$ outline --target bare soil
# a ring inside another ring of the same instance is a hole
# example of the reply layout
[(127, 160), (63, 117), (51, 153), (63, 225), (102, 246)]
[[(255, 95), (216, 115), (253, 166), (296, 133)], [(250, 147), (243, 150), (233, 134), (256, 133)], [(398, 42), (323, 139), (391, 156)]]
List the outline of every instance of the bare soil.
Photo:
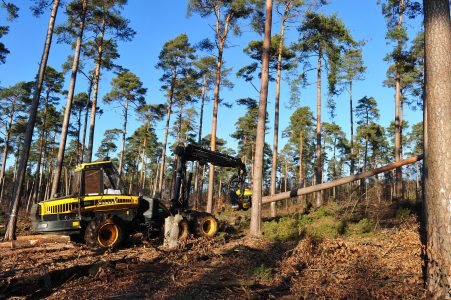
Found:
[[(41, 245), (37, 247), (21, 249), (0, 249), (0, 298), (29, 299), (113, 299), (136, 298), (159, 299), (363, 299), (373, 298), (382, 299), (426, 299), (424, 287), (422, 249), (417, 224), (413, 218), (396, 228), (379, 230), (376, 234), (365, 237), (340, 237), (336, 239), (322, 239), (307, 237), (281, 242), (272, 242), (263, 237), (259, 239), (246, 238), (246, 232), (223, 234), (213, 239), (190, 239), (176, 251), (169, 252), (160, 249), (157, 241), (143, 242), (137, 234), (121, 249), (113, 252), (99, 253), (91, 251), (81, 244), (74, 243)], [(27, 228), (26, 221), (22, 226), (25, 234)]]

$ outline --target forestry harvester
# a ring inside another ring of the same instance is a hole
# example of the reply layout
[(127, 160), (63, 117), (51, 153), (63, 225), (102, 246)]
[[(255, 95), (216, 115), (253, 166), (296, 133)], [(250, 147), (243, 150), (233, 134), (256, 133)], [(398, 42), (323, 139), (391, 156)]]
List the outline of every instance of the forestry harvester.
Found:
[[(244, 191), (245, 166), (239, 159), (223, 154), (204, 149), (198, 146), (190, 144), (177, 147), (174, 152), (177, 158), (177, 168), (175, 181), (169, 207), (166, 207), (161, 199), (127, 194), (126, 190), (116, 169), (111, 161), (102, 161), (82, 164), (76, 167), (70, 195), (54, 198), (34, 205), (32, 209), (33, 231), (40, 233), (65, 234), (81, 237), (89, 247), (99, 249), (115, 248), (121, 245), (131, 233), (142, 232), (144, 237), (159, 236), (163, 230), (165, 218), (178, 214), (182, 215), (183, 219), (179, 224), (180, 233), (178, 238), (186, 238), (190, 232), (200, 236), (211, 237), (217, 233), (218, 223), (213, 215), (205, 212), (190, 210), (188, 204), (192, 174), (186, 175), (186, 161), (197, 161), (201, 164), (212, 163), (216, 166), (238, 168), (238, 175), (231, 181), (235, 186), (240, 185), (239, 191)], [(241, 193), (241, 200), (245, 199), (245, 193)]]

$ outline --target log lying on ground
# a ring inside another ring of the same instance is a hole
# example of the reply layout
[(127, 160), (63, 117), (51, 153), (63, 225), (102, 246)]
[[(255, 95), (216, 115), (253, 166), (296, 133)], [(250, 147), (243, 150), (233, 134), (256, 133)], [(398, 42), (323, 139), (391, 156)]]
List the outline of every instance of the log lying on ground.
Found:
[(66, 243), (70, 242), (70, 237), (65, 235), (57, 235), (47, 234), (45, 235), (41, 235), (19, 236), (16, 240), (5, 242), (0, 243), (0, 248), (5, 248), (16, 249), (27, 248), (45, 244), (60, 243)]
[(271, 196), (267, 196), (262, 198), (262, 203), (269, 203), (287, 199), (302, 195), (303, 195), (331, 188), (359, 180), (392, 170), (405, 165), (414, 163), (423, 159), (423, 154), (418, 156), (411, 157), (404, 160), (386, 165), (382, 167), (371, 170), (358, 174), (345, 177), (325, 183), (290, 191), (277, 194)]

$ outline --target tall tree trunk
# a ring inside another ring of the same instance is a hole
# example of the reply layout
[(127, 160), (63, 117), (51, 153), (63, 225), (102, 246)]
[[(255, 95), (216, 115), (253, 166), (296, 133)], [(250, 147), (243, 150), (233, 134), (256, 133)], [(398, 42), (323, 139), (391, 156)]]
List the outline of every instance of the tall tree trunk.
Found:
[(54, 176), (52, 190), (51, 194), (53, 195), (57, 193), (59, 189), (60, 178), (63, 165), (66, 142), (69, 126), (73, 100), (78, 70), (79, 61), (81, 49), (81, 45), (83, 41), (83, 35), (85, 24), (85, 19), (87, 8), (87, 0), (83, 0), (83, 6), (82, 15), (80, 19), (79, 30), (77, 38), (71, 73), (71, 77), (69, 87), (64, 116), (57, 159), (56, 168), (54, 172)]
[(369, 138), (368, 133), (365, 137), (365, 145), (364, 158), (364, 162), (363, 171), (366, 171), (367, 169), (368, 152), (368, 144)]
[(353, 175), (355, 171), (355, 158), (354, 139), (354, 129), (353, 118), (353, 96), (352, 83), (352, 79), (349, 83), (350, 93), (350, 133), (351, 137), (350, 142), (351, 160), (350, 171), (350, 175)]
[[(9, 116), (9, 121), (6, 130), (5, 138), (4, 143), (4, 147), (2, 160), (2, 164), (0, 174), (0, 190), (2, 194), (4, 186), (5, 175), (7, 156), (8, 158), (8, 149), (9, 145), (10, 133), (13, 121), (14, 111), (14, 105), (13, 103), (12, 109)], [(0, 197), (0, 206), (2, 202), (2, 197)]]
[[(219, 96), (221, 80), (221, 73), (222, 63), (223, 49), (224, 45), (222, 42), (219, 46), (217, 62), (216, 71), (216, 84), (214, 92), (213, 119), (212, 117), (212, 128), (210, 148), (211, 151), (216, 151), (216, 141), (217, 123), (217, 119), (219, 103)], [(210, 163), (209, 177), (206, 212), (212, 213), (213, 203), (214, 181), (214, 165)]]
[(26, 129), (22, 150), (18, 172), (18, 177), (15, 182), (11, 200), (13, 204), (7, 223), (4, 240), (16, 240), (16, 232), (17, 216), (19, 208), (20, 196), (22, 193), (26, 167), (28, 162), (30, 146), (32, 141), (34, 125), (35, 125), (42, 85), (44, 78), (53, 35), (54, 25), (60, 0), (54, 0), (49, 22), (45, 45), (39, 68), (38, 77), (35, 91), (29, 113), (29, 117)]
[(93, 85), (93, 80), (92, 77), (89, 81), (88, 98), (87, 96), (85, 111), (84, 125), (83, 127), (82, 146), (80, 156), (80, 163), (82, 163), (84, 162), (84, 158), (86, 146), (85, 141), (86, 143), (86, 137), (88, 121), (89, 111), (89, 105), (92, 91)]
[[(322, 180), (322, 168), (321, 145), (321, 82), (322, 60), (322, 45), (320, 42), (318, 45), (318, 52), (317, 75), (317, 115), (316, 138), (316, 161), (315, 172), (316, 184), (321, 184)], [(316, 195), (316, 206), (318, 207), (322, 205), (322, 192), (318, 192)]]
[(168, 103), (166, 120), (165, 133), (163, 143), (161, 160), (160, 173), (159, 172), (158, 188), (157, 193), (160, 198), (162, 197), (162, 193), (164, 177), (164, 173), (166, 158), (166, 152), (168, 136), (169, 132), (170, 118), (172, 113), (173, 95), (173, 90), (171, 90)]
[(427, 142), (425, 152), (425, 196), (427, 239), (427, 283), (430, 299), (443, 299), (451, 297), (451, 212), (450, 196), (451, 192), (451, 149), (449, 145), (451, 138), (451, 123), (449, 119), (451, 112), (451, 56), (451, 33), (450, 8), (448, 0), (424, 0), (425, 30), (425, 83), (427, 110), (426, 114), (428, 123), (425, 135)]
[(128, 113), (129, 101), (127, 97), (126, 100), (124, 111), (124, 117), (122, 135), (122, 143), (120, 155), (119, 166), (119, 171), (118, 169), (119, 176), (121, 176), (123, 167), (123, 163), (125, 148), (126, 137), (127, 129)]
[(287, 190), (288, 173), (288, 162), (285, 158), (285, 165), (284, 180), (284, 192), (288, 191)]
[(266, 0), (266, 12), (265, 27), (262, 58), (262, 72), (261, 77), (260, 100), (258, 114), (258, 119), (256, 139), (256, 148), (254, 164), (253, 191), (251, 217), (249, 234), (252, 236), (261, 236), (261, 217), (262, 195), (262, 187), (264, 148), (265, 142), (265, 133), (266, 113), (268, 89), (269, 68), (270, 50), (272, 15), (272, 0)]
[[(402, 129), (401, 116), (402, 112), (401, 89), (401, 78), (400, 63), (396, 61), (396, 71), (395, 86), (396, 90), (395, 99), (395, 162), (402, 160), (401, 148), (402, 146)], [(395, 178), (395, 197), (398, 198), (402, 197), (402, 169), (397, 167)], [(404, 1), (405, 0), (401, 0), (400, 5), (399, 15), (398, 22), (398, 30), (400, 30), (402, 26), (403, 20), (403, 14), (405, 6)], [(399, 38), (397, 48), (398, 52), (400, 53), (402, 49), (402, 38)]]
[(76, 153), (76, 164), (77, 166), (80, 162), (80, 141), (81, 123), (82, 108), (81, 107), (78, 111), (77, 122), (77, 128)]
[[(273, 196), (276, 192), (277, 169), (278, 147), (279, 125), (279, 111), (280, 89), (281, 74), (282, 62), (282, 53), (284, 44), (285, 22), (286, 22), (291, 5), (287, 3), (284, 14), (282, 17), (280, 39), (278, 47), (278, 61), (277, 65), (276, 86), (275, 106), (274, 121), (273, 149), (272, 165), (271, 172), (271, 181), (270, 192)], [(271, 217), (276, 217), (276, 203), (271, 203), (270, 207), (271, 213)]]
[(141, 168), (140, 180), (141, 186), (140, 184), (141, 190), (142, 191), (144, 191), (145, 187), (145, 182), (146, 164), (146, 156), (147, 140), (147, 136), (149, 128), (149, 124), (147, 122), (146, 124), (146, 132), (143, 143), (142, 164), (141, 162), (142, 167)]
[[(207, 90), (207, 76), (208, 75), (204, 74), (204, 81), (202, 87), (202, 91), (200, 108), (199, 119), (199, 132), (197, 135), (197, 144), (201, 145), (202, 139), (202, 124), (204, 117), (204, 112), (205, 98)], [(199, 196), (199, 189), (200, 169), (199, 162), (195, 161), (196, 167), (196, 174), (194, 180), (194, 189), (196, 192), (196, 197), (197, 199), (195, 205), (196, 210)]]
[(33, 202), (36, 203), (38, 198), (39, 190), (41, 188), (42, 174), (42, 161), (45, 151), (45, 138), (46, 134), (44, 133), (46, 132), (47, 116), (48, 106), (49, 92), (45, 98), (43, 122), (40, 134), (39, 141), (39, 148), (38, 159), (36, 168), (35, 177), (37, 183), (34, 188), (33, 193)]
[(94, 136), (96, 116), (97, 110), (97, 102), (99, 87), (101, 72), (102, 61), (103, 55), (103, 45), (106, 27), (105, 17), (103, 17), (102, 22), (102, 27), (101, 32), (98, 49), (97, 48), (98, 54), (95, 70), (94, 81), (94, 87), (92, 103), (91, 114), (89, 137), (87, 157), (87, 161), (90, 162), (92, 161)]
[(299, 181), (298, 183), (300, 188), (301, 186), (302, 188), (304, 180), (303, 173), (302, 161), (303, 153), (303, 133), (302, 128), (299, 133), (299, 137), (300, 141), (299, 142), (299, 171), (298, 176), (299, 174)]

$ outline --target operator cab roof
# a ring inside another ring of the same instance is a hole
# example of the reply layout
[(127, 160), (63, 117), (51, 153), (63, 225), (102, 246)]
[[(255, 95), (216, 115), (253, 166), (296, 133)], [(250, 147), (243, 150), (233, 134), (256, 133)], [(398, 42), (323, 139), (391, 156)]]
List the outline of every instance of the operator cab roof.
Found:
[(87, 168), (93, 167), (94, 166), (111, 165), (112, 163), (112, 161), (108, 160), (110, 161), (99, 161), (88, 163), (84, 163), (79, 165), (75, 168), (75, 172), (79, 172)]

